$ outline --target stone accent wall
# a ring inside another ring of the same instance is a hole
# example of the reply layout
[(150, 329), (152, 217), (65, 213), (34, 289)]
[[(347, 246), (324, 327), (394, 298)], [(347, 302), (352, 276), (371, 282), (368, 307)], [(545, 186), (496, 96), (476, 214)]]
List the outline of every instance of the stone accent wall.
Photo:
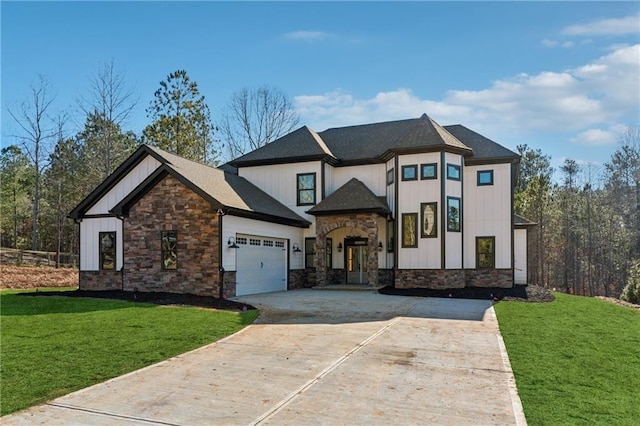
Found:
[(226, 297), (232, 297), (236, 296), (236, 283), (237, 285), (236, 271), (225, 271), (223, 278), (223, 295)]
[[(213, 296), (217, 297), (220, 293), (218, 216), (209, 203), (174, 178), (168, 175), (158, 183), (133, 206), (124, 221), (124, 291), (159, 291)], [(178, 270), (162, 270), (161, 265), (161, 230), (170, 230), (177, 231), (177, 248)]]
[(121, 271), (109, 270), (101, 270), (97, 271), (79, 271), (79, 289), (82, 290), (98, 291), (115, 290), (122, 290), (123, 277)]
[(315, 284), (315, 268), (307, 268), (305, 269), (289, 270), (289, 285), (288, 289), (290, 290), (304, 288), (312, 288)]
[(394, 284), (394, 270), (392, 269), (379, 269), (378, 272), (378, 286), (380, 287), (389, 286), (393, 286)]
[(316, 219), (316, 281), (317, 285), (323, 285), (330, 283), (326, 263), (326, 235), (332, 231), (341, 227), (356, 228), (363, 232), (367, 235), (368, 255), (368, 282), (370, 286), (376, 287), (378, 282), (378, 238), (377, 215), (374, 213), (355, 213), (351, 214), (326, 216), (318, 216)]
[(513, 284), (513, 277), (511, 269), (458, 269), (454, 270), (434, 269), (399, 269), (395, 271), (395, 288), (417, 288), (440, 289), (448, 289), (470, 287), (491, 287), (510, 288)]
[(346, 280), (346, 270), (344, 269), (328, 269), (327, 272), (327, 279), (326, 283), (329, 284), (345, 284)]

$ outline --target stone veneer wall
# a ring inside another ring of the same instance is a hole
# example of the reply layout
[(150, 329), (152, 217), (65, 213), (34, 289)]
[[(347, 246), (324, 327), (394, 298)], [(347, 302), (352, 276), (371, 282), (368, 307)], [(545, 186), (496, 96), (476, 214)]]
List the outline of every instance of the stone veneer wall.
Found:
[(315, 284), (315, 268), (305, 268), (307, 269), (289, 270), (289, 290), (295, 289), (306, 288), (312, 288)]
[[(167, 175), (130, 208), (129, 215), (124, 221), (124, 291), (160, 291), (178, 293), (186, 293), (219, 297), (220, 295), (218, 217), (209, 203), (171, 176)], [(177, 231), (177, 248), (178, 268), (174, 270), (162, 270), (161, 265), (161, 230), (170, 230)]]
[(237, 285), (236, 271), (225, 271), (223, 278), (223, 295), (226, 297), (232, 297), (236, 296), (236, 283)]
[(394, 270), (392, 269), (379, 269), (378, 272), (378, 286), (380, 287), (389, 286), (393, 286), (394, 284)]
[(120, 271), (110, 270), (100, 270), (96, 271), (79, 271), (79, 289), (82, 290), (98, 291), (115, 290), (122, 290), (123, 280), (122, 274)]
[(435, 269), (399, 269), (395, 271), (395, 288), (417, 288), (440, 289), (448, 289), (470, 287), (492, 287), (509, 288), (513, 286), (513, 273), (511, 269), (457, 269), (453, 270)]

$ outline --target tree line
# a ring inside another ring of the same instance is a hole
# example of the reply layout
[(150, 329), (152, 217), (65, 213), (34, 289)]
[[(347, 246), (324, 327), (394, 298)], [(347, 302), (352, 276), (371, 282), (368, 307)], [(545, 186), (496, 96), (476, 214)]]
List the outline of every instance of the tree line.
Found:
[[(7, 136), (16, 142), (1, 149), (0, 156), (0, 246), (25, 249), (76, 253), (78, 249), (78, 226), (65, 216), (141, 144), (145, 143), (193, 160), (215, 166), (223, 160), (229, 160), (270, 142), (294, 129), (300, 120), (289, 97), (278, 88), (266, 85), (253, 89), (243, 88), (233, 94), (222, 113), (218, 126), (214, 124), (209, 108), (197, 85), (183, 69), (171, 72), (160, 84), (146, 110), (150, 122), (139, 135), (125, 127), (139, 99), (127, 83), (124, 75), (116, 70), (114, 60), (101, 65), (96, 73), (89, 77), (89, 91), (75, 103), (81, 113), (72, 118), (71, 109), (54, 114), (53, 107), (55, 99), (50, 83), (41, 75), (29, 88), (29, 96), (19, 105), (5, 106), (19, 131)], [(74, 120), (84, 122), (78, 132), (68, 132)]]

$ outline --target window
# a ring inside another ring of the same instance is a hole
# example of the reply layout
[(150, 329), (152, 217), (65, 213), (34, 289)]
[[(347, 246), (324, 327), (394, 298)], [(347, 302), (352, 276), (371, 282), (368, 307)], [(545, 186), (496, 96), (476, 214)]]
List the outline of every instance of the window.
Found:
[(476, 268), (495, 268), (495, 237), (476, 237)]
[(417, 237), (417, 227), (418, 213), (402, 213), (402, 248), (415, 248), (418, 246)]
[(431, 163), (427, 164), (421, 164), (421, 178), (422, 180), (433, 179), (437, 179), (437, 164), (435, 163)]
[(315, 203), (316, 173), (307, 173), (305, 174), (297, 174), (297, 205), (301, 206), (304, 205), (314, 205)]
[(480, 186), (488, 186), (493, 185), (493, 170), (482, 170), (477, 172), (477, 185)]
[(239, 244), (246, 245), (247, 243), (247, 238), (245, 237), (237, 237), (236, 239), (236, 243)]
[(387, 252), (389, 253), (393, 253), (394, 251), (394, 235), (395, 231), (394, 222), (392, 221), (388, 221), (387, 224)]
[(460, 198), (454, 197), (447, 197), (447, 231), (460, 232), (461, 230), (461, 202)]
[(393, 184), (394, 182), (394, 176), (395, 172), (394, 168), (391, 168), (391, 169), (387, 171), (386, 181), (387, 185)]
[[(305, 268), (315, 268), (316, 266), (315, 258), (316, 252), (316, 238), (305, 238)], [(332, 268), (332, 238), (326, 238), (326, 258), (327, 256), (326, 265), (327, 268)]]
[(459, 165), (449, 164), (447, 164), (447, 179), (460, 181), (461, 180), (460, 167)]
[(275, 241), (275, 247), (280, 248), (284, 248), (284, 242), (282, 241)]
[(430, 202), (428, 203), (421, 203), (421, 238), (433, 238), (437, 237), (437, 202)]
[(402, 180), (405, 181), (417, 180), (417, 165), (409, 165), (405, 166), (402, 166)]
[(99, 232), (99, 257), (100, 269), (105, 270), (114, 270), (116, 266), (116, 232)]
[(249, 245), (258, 246), (262, 245), (261, 244), (261, 240), (259, 239), (250, 238), (249, 241)]
[(161, 249), (162, 269), (167, 270), (177, 270), (177, 231), (162, 231), (161, 238)]

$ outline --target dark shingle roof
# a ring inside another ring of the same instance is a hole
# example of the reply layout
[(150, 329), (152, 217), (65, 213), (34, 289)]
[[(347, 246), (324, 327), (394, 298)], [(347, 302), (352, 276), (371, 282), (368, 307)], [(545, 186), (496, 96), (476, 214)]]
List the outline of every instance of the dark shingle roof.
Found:
[(521, 227), (534, 226), (538, 224), (536, 223), (531, 221), (517, 214), (514, 214), (514, 225), (517, 227)]
[(486, 137), (475, 132), (462, 125), (461, 124), (444, 126), (447, 131), (473, 150), (473, 159), (496, 159), (519, 158), (519, 155)]
[(313, 215), (322, 215), (340, 213), (363, 212), (369, 212), (376, 213), (385, 216), (391, 212), (384, 197), (377, 197), (366, 185), (354, 177), (346, 183), (308, 211), (306, 212)]

